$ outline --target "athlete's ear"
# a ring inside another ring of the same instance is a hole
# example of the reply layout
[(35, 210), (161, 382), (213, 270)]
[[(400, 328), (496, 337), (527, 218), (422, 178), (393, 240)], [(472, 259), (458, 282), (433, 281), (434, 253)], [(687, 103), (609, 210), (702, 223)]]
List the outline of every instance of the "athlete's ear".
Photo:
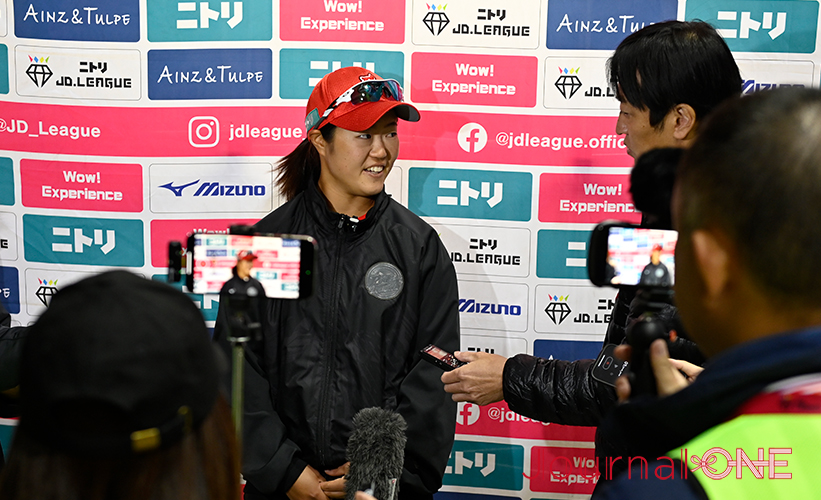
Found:
[(308, 134), (308, 139), (314, 146), (321, 157), (325, 156), (328, 143), (326, 142), (321, 132), (317, 129), (312, 129)]

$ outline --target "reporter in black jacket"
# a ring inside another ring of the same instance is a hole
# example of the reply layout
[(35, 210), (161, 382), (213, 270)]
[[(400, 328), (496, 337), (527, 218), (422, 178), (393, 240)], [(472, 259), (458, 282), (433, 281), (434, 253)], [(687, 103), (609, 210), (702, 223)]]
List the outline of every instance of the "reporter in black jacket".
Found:
[[(647, 26), (624, 39), (608, 62), (609, 82), (621, 105), (615, 132), (624, 135), (624, 143), (629, 155), (637, 159), (649, 151), (660, 148), (688, 148), (695, 139), (699, 123), (723, 100), (740, 94), (742, 82), (738, 68), (727, 45), (711, 26), (702, 22), (668, 21)], [(563, 424), (595, 426), (617, 400), (613, 388), (596, 381), (591, 375), (594, 360), (548, 360), (523, 354), (509, 358), (485, 353), (461, 352), (455, 356), (469, 365), (441, 375), (442, 381), (454, 400), (488, 404), (504, 399), (513, 411), (538, 420)], [(645, 222), (652, 227), (670, 227), (670, 199), (673, 176), (646, 187), (643, 192), (652, 195), (647, 202), (658, 208), (645, 215)], [(642, 312), (631, 308), (632, 294), (620, 292), (603, 343), (622, 343), (628, 323)], [(642, 205), (634, 190), (634, 200), (638, 209)]]

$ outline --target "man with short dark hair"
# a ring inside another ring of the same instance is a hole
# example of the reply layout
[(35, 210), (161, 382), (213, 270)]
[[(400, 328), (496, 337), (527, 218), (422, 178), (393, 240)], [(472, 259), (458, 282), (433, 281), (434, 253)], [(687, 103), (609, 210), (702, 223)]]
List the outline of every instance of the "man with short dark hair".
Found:
[(665, 342), (656, 340), (650, 351), (661, 399), (641, 398), (617, 408), (599, 427), (605, 442), (612, 444), (624, 461), (637, 456), (659, 461), (650, 464), (634, 461), (634, 467), (602, 492), (602, 499), (652, 498), (679, 499), (712, 498), (808, 498), (817, 496), (821, 483), (816, 471), (821, 455), (821, 263), (821, 232), (816, 207), (821, 194), (821, 93), (817, 89), (780, 89), (733, 100), (712, 115), (680, 166), (674, 200), (674, 221), (680, 234), (676, 250), (677, 300), (685, 326), (712, 360), (690, 386), (666, 358)]
[(636, 159), (648, 150), (669, 147), (688, 147), (696, 137), (699, 122), (722, 101), (740, 94), (742, 80), (729, 48), (712, 26), (703, 22), (668, 21), (648, 26), (624, 39), (608, 62), (608, 72), (611, 87), (620, 102), (620, 112), (615, 132), (625, 135), (624, 141), (628, 154)]
[[(740, 94), (742, 82), (739, 71), (725, 42), (711, 26), (702, 22), (667, 21), (643, 28), (623, 40), (608, 63), (610, 81), (622, 104), (616, 131), (624, 135), (629, 154), (637, 158), (649, 149), (667, 147), (687, 147), (692, 143), (702, 119), (721, 101)], [(595, 360), (564, 361), (519, 354), (509, 359), (499, 355), (475, 352), (458, 352), (457, 358), (470, 364), (441, 375), (446, 391), (452, 393), (454, 401), (468, 401), (484, 405), (504, 399), (513, 411), (537, 420), (572, 425), (597, 426), (604, 413), (614, 405), (616, 398), (613, 388), (597, 381), (591, 375)], [(614, 310), (604, 343), (620, 344), (624, 339), (631, 297), (623, 293)]]

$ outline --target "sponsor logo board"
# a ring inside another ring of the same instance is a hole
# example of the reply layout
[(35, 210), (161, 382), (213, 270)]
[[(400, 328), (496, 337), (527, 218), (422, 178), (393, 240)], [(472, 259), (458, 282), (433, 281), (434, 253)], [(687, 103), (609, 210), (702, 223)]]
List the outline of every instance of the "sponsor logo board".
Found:
[(523, 332), (527, 330), (527, 319), (528, 287), (524, 284), (494, 283), (463, 281), (459, 280), (460, 297), (459, 301), (460, 323), (461, 327), (482, 330), (494, 330)]
[(809, 87), (813, 86), (814, 63), (809, 61), (763, 60), (748, 60), (735, 58), (742, 77), (742, 93), (746, 95), (757, 91), (785, 87)]
[(614, 93), (608, 83), (606, 72), (606, 57), (546, 57), (544, 75), (545, 107), (553, 109), (592, 109), (605, 110), (617, 112), (619, 108), (619, 104)]
[(819, 7), (818, 2), (787, 0), (698, 0), (686, 2), (685, 19), (689, 20), (700, 19), (714, 26), (733, 52), (803, 53), (807, 54), (815, 52)]
[(539, 202), (539, 221), (544, 222), (577, 223), (596, 223), (609, 219), (615, 219), (638, 223), (641, 219), (640, 214), (633, 205), (629, 190), (630, 184), (629, 174), (566, 174), (544, 173), (540, 175)]
[(449, 253), (458, 274), (475, 274), (479, 275), (525, 277), (529, 275), (530, 261), (530, 230), (525, 228), (506, 228), (494, 227), (432, 224)]
[(494, 56), (470, 54), (450, 54), (415, 52), (412, 57), (412, 71), (411, 96), (414, 102), (479, 105), (490, 106), (509, 106), (532, 107), (536, 104), (537, 75), (538, 59), (534, 57), (512, 56)]
[(10, 314), (16, 314), (20, 312), (20, 286), (18, 269), (13, 267), (4, 267), (0, 266), (0, 302)]
[(589, 280), (587, 270), (587, 254), (590, 238), (590, 230), (562, 230), (547, 229), (537, 231), (537, 254), (536, 275), (540, 278), (575, 279)]
[(51, 97), (75, 99), (128, 100), (139, 100), (141, 95), (140, 54), (139, 50), (113, 50), (47, 47), (18, 45), (15, 49), (15, 57), (17, 70), (16, 79), (17, 92), (21, 95), (37, 97)]
[(525, 439), (579, 441), (593, 441), (596, 428), (591, 427), (569, 426), (540, 421), (523, 416), (509, 409), (508, 404), (503, 401), (484, 406), (463, 402), (458, 404), (456, 434), (463, 435), (505, 437)]
[(4, 157), (0, 157), (0, 205), (5, 205), (10, 206), (15, 204), (15, 188), (13, 166), (13, 162), (10, 158)]
[(308, 99), (315, 86), (325, 75), (343, 67), (351, 66), (364, 68), (377, 74), (384, 79), (395, 79), (404, 87), (404, 56), (403, 52), (351, 50), (311, 49), (281, 49), (280, 54), (280, 97), (284, 99)]
[(300, 2), (280, 0), (280, 35), (283, 40), (294, 41), (329, 41), (352, 42), (394, 43), (404, 43), (405, 23), (405, 0), (304, 0)]
[(142, 165), (136, 164), (82, 163), (25, 159), (20, 161), (22, 197), (23, 206), (31, 207), (61, 209), (124, 212), (141, 212), (143, 208), (143, 196)]
[(647, 2), (643, 0), (552, 0), (548, 3), (547, 22), (547, 48), (552, 49), (589, 49), (614, 50), (624, 38), (650, 24), (677, 18), (678, 0), (661, 0), (654, 2)]
[(217, 213), (226, 212), (249, 213), (267, 213), (273, 209), (273, 181), (274, 167), (269, 163), (172, 164), (158, 163), (149, 166), (150, 210), (155, 213)]
[(466, 328), (461, 328), (461, 351), (482, 352), (501, 355), (505, 357), (509, 357), (519, 353), (527, 352), (528, 348), (528, 343), (524, 338), (512, 337), (507, 332), (501, 331), (496, 336), (490, 336), (486, 330), (480, 333), (469, 332)]
[(95, 274), (90, 272), (70, 271), (51, 269), (28, 268), (25, 272), (26, 290), (26, 312), (32, 316), (38, 316), (42, 314), (50, 304), (53, 296), (61, 289), (71, 284), (94, 275)]
[(535, 492), (547, 492), (559, 494), (575, 494), (590, 495), (600, 477), (592, 442), (589, 447), (551, 446), (535, 446), (531, 448), (530, 489)]
[(421, 45), (534, 49), (538, 47), (539, 41), (538, 29), (541, 16), (539, 2), (511, 2), (492, 4), (477, 3), (469, 0), (451, 0), (445, 3), (432, 4), (421, 0), (414, 0), (412, 16), (412, 39), (414, 44)]
[(567, 360), (571, 361), (585, 359), (596, 359), (598, 356), (603, 346), (601, 341), (570, 341), (548, 340), (536, 340), (534, 343), (534, 356), (549, 359)]
[(151, 240), (150, 246), (151, 250), (151, 265), (158, 268), (167, 267), (168, 251), (168, 242), (173, 241), (180, 241), (185, 252), (189, 234), (199, 232), (221, 234), (227, 233), (230, 225), (239, 224), (255, 224), (259, 219), (193, 219), (189, 220), (152, 220), (150, 224)]
[(272, 2), (268, 0), (240, 0), (226, 1), (208, 0), (204, 1), (174, 0), (147, 0), (147, 31), (149, 42), (203, 41), (231, 41), (272, 40)]
[(523, 484), (524, 460), (524, 448), (519, 445), (514, 445), (455, 440), (448, 462), (443, 479), (443, 485), (476, 487), (515, 491), (521, 491)]
[(17, 243), (20, 238), (18, 238), (17, 217), (15, 214), (7, 212), (0, 212), (0, 262), (5, 262), (16, 261), (18, 257)]
[(76, 0), (14, 0), (14, 17), (15, 35), (19, 38), (111, 42), (137, 42), (140, 38), (140, 29), (139, 0), (83, 2)]
[(536, 290), (535, 313), (535, 330), (540, 333), (576, 333), (602, 335), (605, 331), (610, 319), (615, 302), (616, 290), (612, 288), (588, 286), (546, 285), (537, 285)]
[[(8, 49), (6, 45), (0, 44), (0, 94), (9, 94), (9, 74), (8, 53)], [(1, 22), (4, 26), (4, 21), (0, 21)]]
[(26, 260), (33, 262), (102, 266), (140, 267), (144, 265), (143, 221), (139, 220), (44, 216), (26, 213), (23, 217), (24, 253)]
[(532, 189), (532, 175), (528, 173), (480, 170), (439, 169), (415, 167), (409, 170), (409, 198), (408, 209), (421, 216), (522, 221), (530, 220)]
[(148, 50), (148, 95), (151, 100), (186, 99), (269, 99), (272, 94), (272, 51), (268, 49), (198, 49), (194, 50)]

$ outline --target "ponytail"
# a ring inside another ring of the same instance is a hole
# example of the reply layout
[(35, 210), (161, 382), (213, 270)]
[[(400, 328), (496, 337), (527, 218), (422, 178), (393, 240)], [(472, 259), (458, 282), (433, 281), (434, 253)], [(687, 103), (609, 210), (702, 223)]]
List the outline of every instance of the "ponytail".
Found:
[[(321, 173), (319, 153), (307, 137), (290, 153), (281, 159), (276, 168), (278, 172), (276, 183), (280, 193), (286, 200), (290, 200), (303, 191), (312, 183), (316, 183)], [(328, 124), (319, 129), (326, 142), (331, 142), (336, 126)]]

